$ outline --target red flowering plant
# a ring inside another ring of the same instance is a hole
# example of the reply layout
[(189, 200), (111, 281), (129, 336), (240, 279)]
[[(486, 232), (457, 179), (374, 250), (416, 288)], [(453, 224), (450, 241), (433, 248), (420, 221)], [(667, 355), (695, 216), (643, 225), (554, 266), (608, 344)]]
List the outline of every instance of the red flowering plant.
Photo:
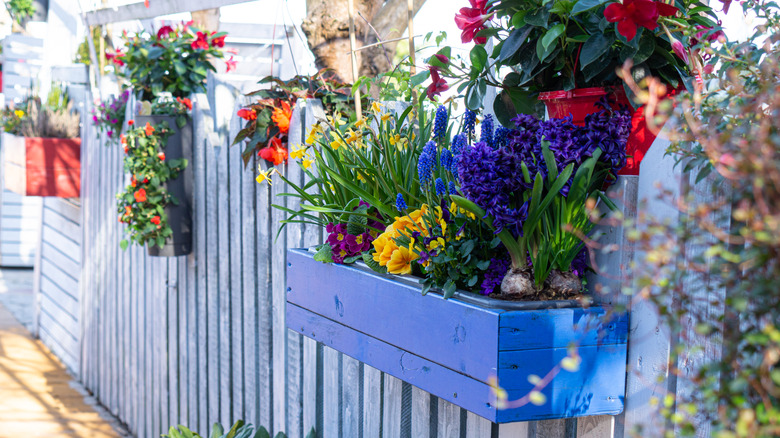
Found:
[[(671, 88), (677, 88), (697, 75), (707, 71), (699, 50), (722, 34), (714, 10), (699, 0), (682, 0), (675, 2), (660, 0), (494, 0), (470, 0), (471, 6), (462, 8), (454, 19), (462, 32), (462, 41), (476, 43), (470, 52), (471, 68), (465, 77), (452, 71), (452, 66), (445, 63), (432, 62), (442, 76), (456, 78), (466, 92), (466, 105), (474, 110), (480, 106), (488, 85), (501, 88), (494, 109), (500, 120), (509, 126), (509, 120), (517, 113), (538, 113), (537, 96), (539, 92), (589, 87), (618, 86), (623, 83), (615, 72), (628, 59), (633, 59), (635, 79), (652, 75), (660, 78)], [(488, 53), (485, 43), (490, 38), (494, 43), (492, 52)]]
[(167, 122), (154, 125), (136, 126), (133, 120), (129, 120), (127, 132), (119, 137), (125, 153), (124, 168), (130, 175), (129, 183), (122, 192), (117, 194), (119, 221), (128, 225), (126, 232), (130, 237), (121, 241), (120, 246), (125, 250), (131, 241), (141, 245), (145, 244), (163, 246), (167, 237), (172, 234), (164, 208), (170, 203), (178, 204), (179, 201), (164, 189), (164, 182), (176, 178), (187, 165), (187, 159), (167, 160), (164, 149), (171, 132)]
[[(141, 94), (141, 100), (151, 100), (162, 92), (169, 92), (175, 97), (187, 97), (193, 93), (204, 91), (208, 71), (218, 71), (213, 63), (217, 59), (223, 59), (226, 33), (207, 32), (199, 30), (190, 23), (183, 23), (176, 26), (163, 26), (154, 35), (144, 32), (134, 35), (124, 34), (125, 43), (124, 51), (119, 50), (111, 54), (111, 59), (119, 69), (118, 74), (129, 82), (133, 90)], [(227, 61), (226, 70), (230, 70), (235, 63), (232, 58)]]
[(316, 98), (321, 100), (327, 111), (349, 112), (350, 92), (348, 86), (330, 79), (323, 79), (322, 71), (314, 76), (297, 76), (287, 81), (269, 76), (258, 82), (269, 87), (246, 95), (251, 99), (256, 98), (254, 102), (239, 110), (236, 114), (245, 121), (243, 129), (236, 135), (232, 145), (245, 141), (246, 145), (242, 155), (245, 166), (255, 154), (275, 166), (282, 164), (288, 160), (287, 139), (294, 105), (298, 98)]

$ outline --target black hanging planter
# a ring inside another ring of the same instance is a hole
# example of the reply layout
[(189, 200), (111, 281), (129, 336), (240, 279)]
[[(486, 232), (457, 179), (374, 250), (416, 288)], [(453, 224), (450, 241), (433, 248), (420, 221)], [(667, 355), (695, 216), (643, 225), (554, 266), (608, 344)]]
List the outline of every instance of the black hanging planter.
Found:
[(147, 251), (149, 256), (170, 257), (189, 255), (192, 251), (192, 155), (192, 124), (189, 120), (183, 128), (179, 128), (176, 122), (178, 116), (156, 115), (149, 116), (136, 116), (135, 121), (138, 126), (145, 126), (148, 121), (152, 126), (166, 121), (172, 134), (168, 139), (164, 151), (167, 160), (171, 160), (185, 158), (189, 164), (179, 173), (177, 178), (167, 181), (164, 185), (165, 190), (178, 200), (180, 204), (169, 203), (164, 209), (168, 219), (168, 223), (172, 230), (172, 235), (168, 237), (162, 248), (156, 245), (147, 245)]

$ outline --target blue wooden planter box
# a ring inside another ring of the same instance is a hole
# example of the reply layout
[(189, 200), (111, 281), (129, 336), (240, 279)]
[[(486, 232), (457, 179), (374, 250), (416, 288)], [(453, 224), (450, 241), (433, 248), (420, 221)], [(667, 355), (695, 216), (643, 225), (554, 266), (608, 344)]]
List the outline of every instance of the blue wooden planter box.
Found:
[[(366, 267), (325, 264), (313, 260), (313, 255), (305, 250), (290, 250), (288, 254), (287, 327), (393, 376), (497, 423), (620, 413), (624, 405), (628, 320), (627, 316), (613, 316), (610, 321), (603, 321), (606, 309), (597, 305), (585, 309), (572, 302), (547, 302), (515, 303), (480, 297), (465, 292), (447, 300), (433, 293), (423, 296), (416, 282), (393, 276), (376, 274)], [(508, 392), (509, 400), (519, 400), (533, 388), (528, 379), (529, 375), (544, 376), (567, 355), (567, 346), (579, 342), (580, 367), (576, 372), (561, 371), (542, 391), (547, 402), (539, 406), (530, 403), (514, 409), (497, 409), (491, 405), (491, 390), (487, 382), (491, 376), (498, 378), (499, 385)]]

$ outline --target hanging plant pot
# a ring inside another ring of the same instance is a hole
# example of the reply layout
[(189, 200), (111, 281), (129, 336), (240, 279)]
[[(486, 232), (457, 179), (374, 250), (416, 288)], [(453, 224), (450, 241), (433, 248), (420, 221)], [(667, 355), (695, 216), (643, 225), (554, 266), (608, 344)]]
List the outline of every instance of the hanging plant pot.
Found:
[(80, 196), (80, 158), (81, 138), (52, 138), (24, 137), (3, 133), (2, 138), (2, 145), (4, 152), (4, 176), (5, 188), (21, 195), (28, 196), (75, 198)]
[[(594, 88), (584, 88), (565, 91), (540, 92), (538, 99), (544, 102), (550, 118), (562, 118), (572, 115), (574, 124), (583, 126), (587, 115), (595, 112), (599, 109), (595, 104), (606, 95), (617, 105), (625, 105), (632, 108), (622, 87), (596, 87)], [(648, 128), (644, 114), (644, 106), (633, 111), (631, 132), (626, 146), (627, 152), (627, 165), (618, 173), (622, 175), (638, 175), (641, 162), (650, 147), (656, 139), (656, 135)]]
[[(326, 264), (313, 260), (313, 254), (304, 250), (289, 250), (288, 254), (286, 327), (496, 423), (602, 415), (616, 415), (623, 411), (626, 368), (628, 316), (615, 314), (605, 318), (609, 310), (606, 306), (583, 307), (578, 301), (509, 302), (458, 291), (448, 300), (433, 292), (423, 296), (416, 281), (401, 277), (377, 274), (365, 266)], [(509, 404), (504, 409), (494, 402), (490, 382), (494, 379), (507, 393)], [(575, 343), (579, 364), (575, 367), (560, 366)], [(543, 378), (553, 375), (547, 383), (536, 389), (532, 376)], [(536, 403), (527, 401), (530, 391), (537, 389)], [(511, 403), (526, 397), (526, 404)]]
[(168, 219), (168, 223), (172, 230), (172, 235), (167, 238), (163, 247), (147, 244), (147, 251), (150, 256), (172, 257), (186, 255), (192, 253), (192, 173), (191, 169), (192, 157), (192, 125), (189, 121), (182, 129), (178, 127), (176, 121), (177, 116), (151, 115), (153, 116), (136, 116), (135, 123), (142, 127), (148, 123), (153, 126), (166, 121), (172, 133), (165, 146), (164, 152), (168, 160), (185, 159), (190, 163), (180, 173), (178, 177), (164, 183), (165, 190), (179, 201), (178, 204), (170, 203), (163, 208)]

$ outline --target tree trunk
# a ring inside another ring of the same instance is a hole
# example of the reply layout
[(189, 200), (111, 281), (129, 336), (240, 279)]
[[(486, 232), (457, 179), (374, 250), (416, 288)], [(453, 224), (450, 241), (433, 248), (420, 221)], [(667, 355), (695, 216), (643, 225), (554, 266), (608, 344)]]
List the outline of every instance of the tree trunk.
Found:
[[(336, 79), (346, 82), (354, 82), (351, 66), (349, 38), (349, 21), (348, 0), (307, 0), (307, 16), (303, 23), (302, 27), (315, 58), (315, 63), (318, 69), (326, 68), (331, 69)], [(377, 33), (384, 40), (400, 37), (407, 27), (407, 0), (354, 0), (355, 12), (356, 48), (377, 42)], [(359, 75), (374, 76), (379, 73), (390, 70), (397, 41), (357, 52), (357, 59), (359, 67)], [(426, 0), (415, 0), (415, 14)]]

